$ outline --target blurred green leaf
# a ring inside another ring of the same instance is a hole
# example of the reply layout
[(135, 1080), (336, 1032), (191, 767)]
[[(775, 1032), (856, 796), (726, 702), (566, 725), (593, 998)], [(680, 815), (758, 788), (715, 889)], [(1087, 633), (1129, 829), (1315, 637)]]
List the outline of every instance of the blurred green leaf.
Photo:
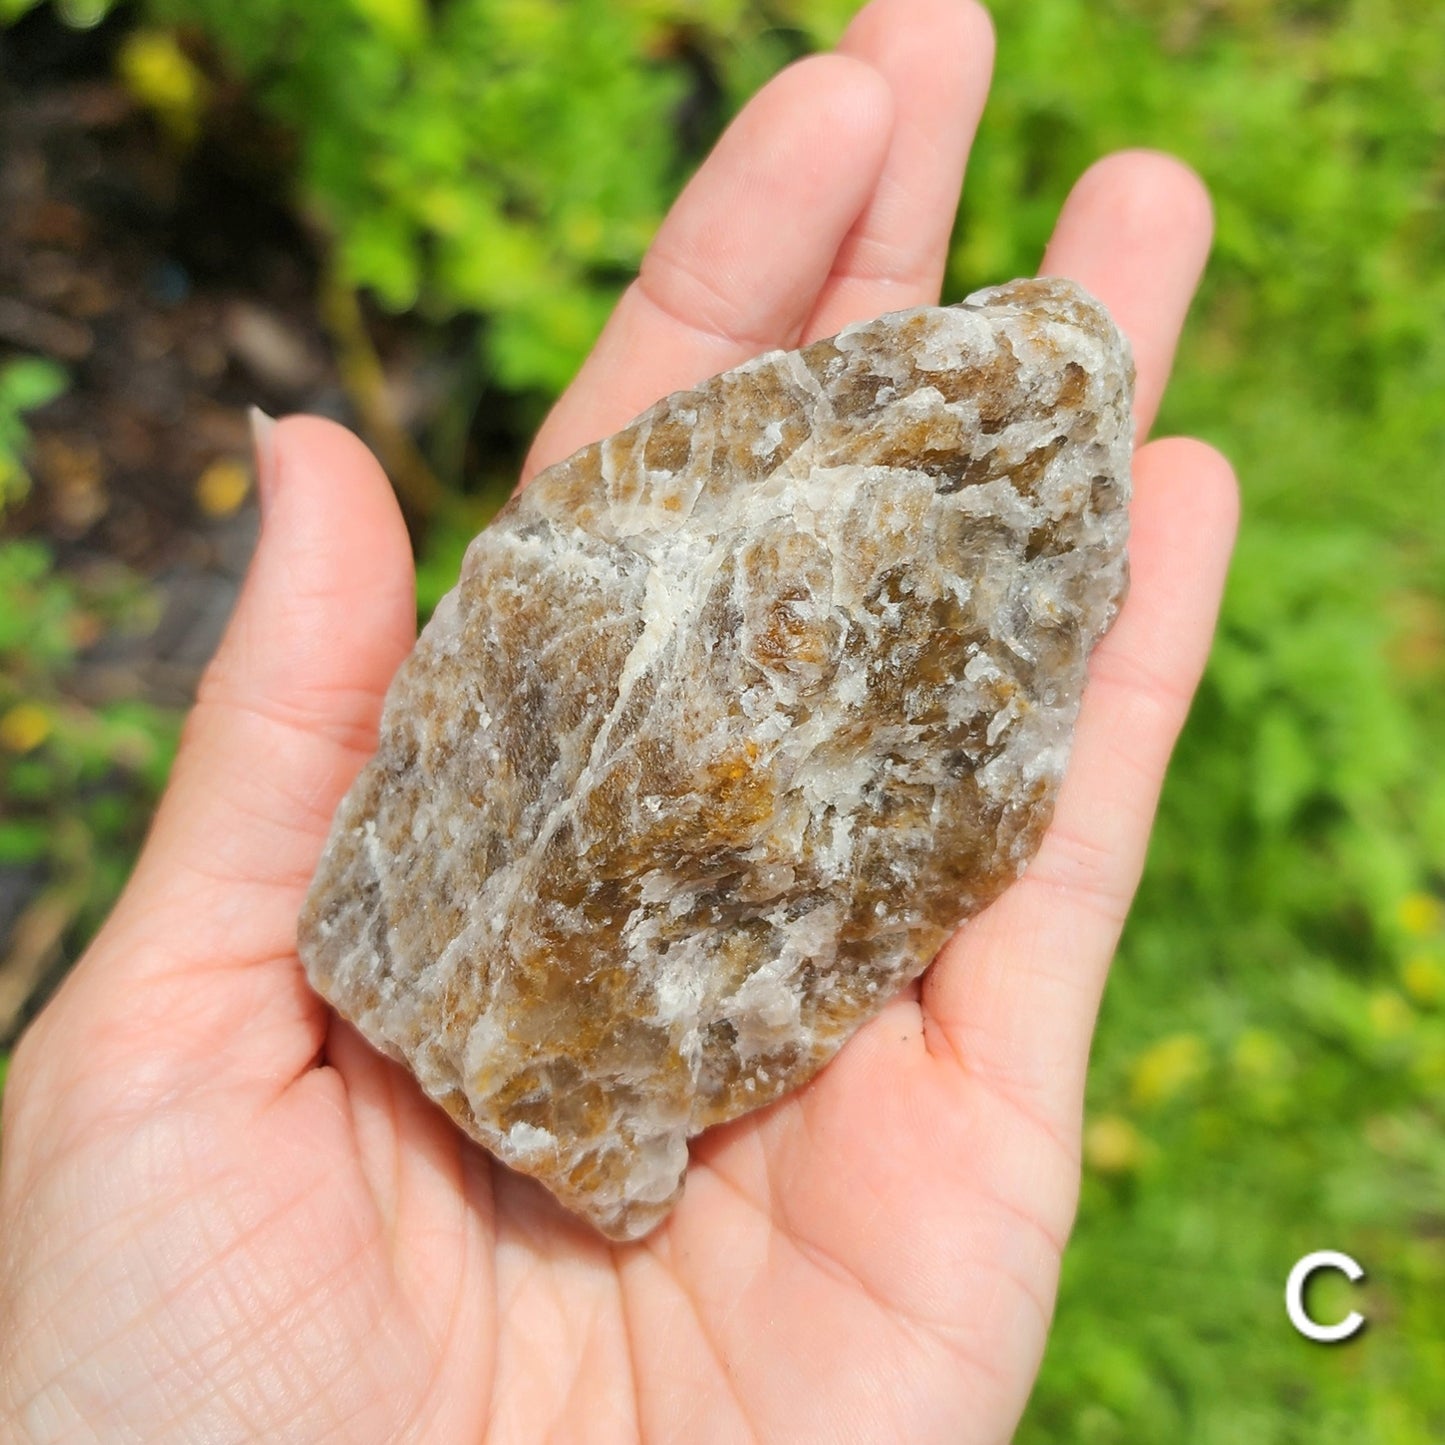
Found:
[(64, 369), (56, 364), (39, 358), (25, 358), (11, 361), (0, 368), (0, 417), (21, 414), (39, 408), (63, 394), (69, 381)]
[(65, 371), (51, 362), (34, 358), (19, 358), (0, 363), (0, 515), (8, 504), (24, 497), (29, 490), (30, 480), (25, 468), (25, 453), (29, 444), (29, 433), (24, 421), (25, 414), (40, 408), (62, 394), (69, 383)]
[(0, 866), (25, 864), (39, 860), (46, 855), (48, 844), (48, 830), (46, 824), (39, 820), (0, 822)]

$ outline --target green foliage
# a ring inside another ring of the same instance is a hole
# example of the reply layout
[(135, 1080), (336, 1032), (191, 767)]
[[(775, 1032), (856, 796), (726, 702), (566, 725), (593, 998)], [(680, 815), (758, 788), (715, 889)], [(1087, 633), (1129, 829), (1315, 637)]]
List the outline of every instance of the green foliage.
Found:
[(153, 0), (147, 9), (156, 20), (199, 27), (299, 137), (302, 200), (333, 234), (342, 275), (397, 310), (418, 304), (435, 317), (465, 310), (486, 315), (485, 353), (496, 380), (509, 389), (556, 392), (574, 371), (661, 218), (686, 169), (722, 119), (705, 105), (689, 119), (690, 74), (680, 54), (683, 24), (716, 38), (725, 26), (757, 31), (760, 22), (741, 3), (591, 0), (454, 0), (432, 7), (415, 0), (353, 0), (317, 6), (290, 0)]
[(149, 627), (154, 622), (152, 600), (145, 586), (122, 567), (101, 565), (73, 575), (57, 569), (48, 547), (29, 539), (0, 543), (0, 866), (38, 865), (50, 887), (63, 893), (74, 924), (83, 936), (95, 927), (117, 893), (169, 769), (178, 731), (172, 715), (131, 699), (91, 702), (74, 691), (77, 654), (101, 635)]
[[(1393, 0), (1321, 5), (1009, 2), (997, 4), (999, 78), (974, 157), (950, 275), (955, 290), (1034, 267), (1071, 179), (1097, 155), (1122, 145), (1151, 145), (1184, 155), (1211, 183), (1219, 241), (1160, 428), (1205, 434), (1236, 461), (1245, 494), (1245, 521), (1212, 663), (1167, 785), (1146, 878), (1116, 966), (1091, 1070), (1089, 1169), (1051, 1348), (1020, 1441), (1423, 1441), (1445, 1438), (1445, 1117), (1445, 938), (1438, 898), (1445, 883), (1445, 774), (1438, 766), (1445, 678), (1445, 519), (1438, 493), (1445, 428), (1445, 234), (1438, 225), (1439, 145), (1445, 134), (1445, 15)], [(1322, 1246), (1352, 1251), (1371, 1274), (1360, 1305), (1374, 1322), (1359, 1342), (1329, 1350), (1298, 1339), (1283, 1318), (1282, 1283), (1294, 1259)]]
[(20, 501), (28, 492), (31, 482), (22, 461), (30, 439), (23, 418), (26, 413), (38, 409), (64, 392), (67, 382), (65, 372), (53, 363), (37, 358), (21, 358), (0, 365), (0, 516), (9, 504)]
[[(113, 7), (114, 0), (57, 0), (56, 9), (66, 23), (77, 28), (88, 28), (99, 23)], [(12, 23), (41, 4), (44, 0), (0, 0), (0, 25)]]
[[(119, 566), (94, 567), (76, 576), (59, 571), (47, 546), (31, 539), (0, 540), (0, 868), (38, 868), (48, 899), (58, 903), (80, 937), (93, 930), (119, 890), (153, 803), (164, 783), (174, 748), (175, 720), (133, 700), (87, 704), (70, 689), (79, 651), (108, 631), (148, 624), (150, 599), (142, 584)], [(47, 362), (24, 359), (0, 368), (0, 506), (23, 497), (30, 483), (22, 461), (29, 439), (22, 416), (60, 395), (66, 384), (64, 373)]]

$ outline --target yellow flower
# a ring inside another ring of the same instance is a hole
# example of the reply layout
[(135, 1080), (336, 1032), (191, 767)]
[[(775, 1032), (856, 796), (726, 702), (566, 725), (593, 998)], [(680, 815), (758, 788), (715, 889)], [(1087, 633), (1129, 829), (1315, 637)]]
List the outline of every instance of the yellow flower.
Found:
[(13, 706), (0, 717), (0, 746), (14, 753), (25, 753), (31, 751), (45, 741), (52, 729), (52, 723), (49, 713), (35, 703), (23, 702)]
[(186, 55), (172, 33), (158, 30), (135, 30), (122, 44), (117, 61), (121, 77), (130, 93), (152, 110), (176, 139), (187, 144), (195, 139), (209, 88), (205, 77)]
[(1145, 1141), (1137, 1129), (1128, 1119), (1116, 1114), (1106, 1114), (1092, 1121), (1085, 1130), (1083, 1149), (1085, 1162), (1094, 1171), (1101, 1174), (1121, 1174), (1135, 1172), (1143, 1160), (1145, 1149)]
[(1405, 991), (1415, 1003), (1428, 1007), (1435, 1006), (1445, 1002), (1445, 963), (1440, 959), (1419, 953), (1407, 959), (1402, 966), (1401, 978)]
[(230, 516), (241, 506), (250, 490), (251, 480), (249, 471), (235, 460), (221, 459), (208, 466), (197, 481), (195, 493), (198, 504), (206, 515), (218, 518)]
[(1131, 1079), (1131, 1096), (1137, 1105), (1147, 1107), (1165, 1103), (1198, 1080), (1204, 1074), (1207, 1064), (1207, 1052), (1203, 1041), (1195, 1034), (1181, 1033), (1162, 1039), (1143, 1052), (1134, 1063)]
[(1398, 905), (1397, 916), (1400, 927), (1409, 935), (1415, 937), (1425, 937), (1440, 931), (1445, 921), (1445, 911), (1437, 898), (1422, 892), (1414, 892), (1406, 896)]

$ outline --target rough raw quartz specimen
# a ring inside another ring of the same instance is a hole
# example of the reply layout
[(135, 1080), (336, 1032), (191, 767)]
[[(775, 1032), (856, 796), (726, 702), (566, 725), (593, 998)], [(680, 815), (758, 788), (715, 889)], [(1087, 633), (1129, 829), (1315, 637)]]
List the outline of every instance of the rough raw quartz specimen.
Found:
[(379, 1048), (402, 1060), (466, 1132), (616, 1239), (637, 1238), (665, 1216), (681, 1191), (689, 1137), (803, 1084), (930, 959), (952, 928), (998, 895), (1030, 859), (1053, 810), (1092, 646), (1111, 623), (1125, 588), (1132, 368), (1126, 343), (1104, 310), (1070, 282), (1042, 278), (981, 291), (957, 306), (887, 314), (795, 352), (773, 352), (661, 402), (622, 431), (542, 473), (470, 546), (458, 586), (440, 606), (388, 693), (378, 752), (342, 804), (301, 922), (301, 952), (314, 985)]

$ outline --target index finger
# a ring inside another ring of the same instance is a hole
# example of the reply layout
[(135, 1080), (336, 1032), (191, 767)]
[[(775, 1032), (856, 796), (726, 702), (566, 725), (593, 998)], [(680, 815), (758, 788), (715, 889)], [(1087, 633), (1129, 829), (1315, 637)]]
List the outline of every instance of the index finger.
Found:
[(873, 0), (853, 20), (838, 45), (839, 52), (870, 64), (888, 83), (894, 97), (895, 117), (887, 158), (869, 202), (844, 241), (802, 336), (806, 341), (833, 334), (851, 322), (894, 310), (937, 302), (968, 155), (988, 93), (994, 50), (993, 30), (986, 11), (972, 0)]

